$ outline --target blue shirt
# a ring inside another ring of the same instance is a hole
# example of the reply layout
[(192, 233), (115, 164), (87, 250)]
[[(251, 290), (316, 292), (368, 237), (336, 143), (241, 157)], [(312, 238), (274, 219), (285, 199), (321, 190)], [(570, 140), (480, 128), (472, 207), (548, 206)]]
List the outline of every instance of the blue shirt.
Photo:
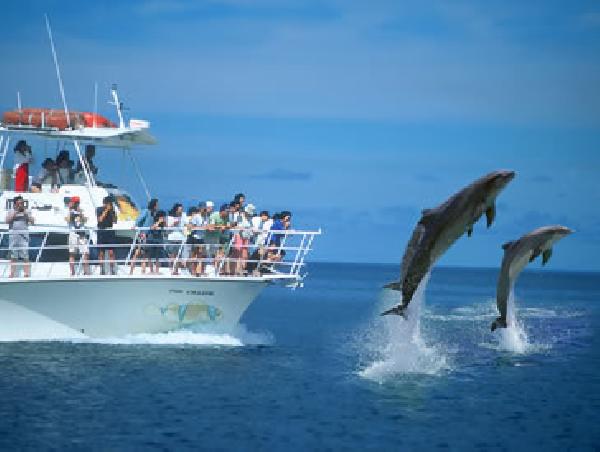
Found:
[[(280, 246), (282, 237), (283, 237), (283, 234), (279, 233), (275, 233), (271, 232), (269, 243), (278, 247)], [(270, 230), (273, 231), (281, 231), (285, 230), (285, 227), (283, 221), (278, 219), (279, 220), (275, 220)]]
[[(136, 221), (136, 226), (139, 228), (148, 228), (152, 226), (154, 222), (153, 213), (148, 209), (144, 209)], [(148, 231), (143, 231), (146, 232)]]

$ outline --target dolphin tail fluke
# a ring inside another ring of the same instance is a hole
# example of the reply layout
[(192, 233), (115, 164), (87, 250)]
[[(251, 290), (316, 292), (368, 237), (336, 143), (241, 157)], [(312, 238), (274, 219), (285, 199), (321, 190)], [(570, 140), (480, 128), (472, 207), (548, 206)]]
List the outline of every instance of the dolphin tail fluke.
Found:
[(498, 317), (491, 325), (491, 330), (492, 332), (496, 330), (498, 328), (507, 328), (507, 324), (506, 319), (501, 318), (503, 317)]
[(391, 314), (398, 315), (406, 319), (405, 306), (399, 304), (380, 314), (382, 316), (389, 315)]
[(384, 286), (385, 289), (389, 289), (393, 290), (400, 291), (402, 290), (402, 286), (401, 282), (397, 281), (395, 282), (389, 283)]

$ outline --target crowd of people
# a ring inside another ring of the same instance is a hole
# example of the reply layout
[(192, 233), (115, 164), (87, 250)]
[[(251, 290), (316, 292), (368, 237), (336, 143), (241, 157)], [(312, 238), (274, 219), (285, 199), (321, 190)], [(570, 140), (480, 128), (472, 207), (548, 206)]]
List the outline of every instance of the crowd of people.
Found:
[(145, 210), (141, 213), (136, 223), (140, 231), (138, 235), (136, 248), (130, 262), (131, 274), (139, 263), (143, 274), (148, 266), (151, 273), (158, 273), (162, 261), (168, 260), (174, 274), (179, 274), (181, 269), (186, 268), (190, 274), (198, 276), (205, 274), (210, 264), (216, 272), (228, 275), (241, 275), (261, 273), (267, 271), (268, 265), (282, 260), (285, 255), (282, 242), (283, 232), (290, 228), (292, 215), (288, 210), (271, 215), (265, 210), (258, 212), (253, 204), (246, 204), (245, 194), (237, 193), (231, 202), (222, 204), (217, 210), (212, 201), (201, 202), (185, 211), (181, 203), (175, 203), (168, 212), (161, 210), (157, 199), (152, 199)]
[(47, 158), (42, 161), (40, 170), (36, 175), (32, 177), (31, 187), (29, 186), (30, 178), (30, 167), (33, 163), (33, 157), (31, 146), (24, 140), (19, 140), (14, 149), (14, 188), (16, 192), (41, 192), (43, 186), (49, 186), (53, 190), (62, 185), (82, 182), (86, 180), (86, 172), (93, 177), (97, 174), (98, 169), (95, 165), (93, 160), (95, 156), (95, 146), (91, 145), (86, 145), (83, 161), (83, 165), (79, 161), (76, 167), (74, 161), (70, 159), (70, 155), (68, 150), (61, 150), (55, 158)]
[[(292, 212), (284, 211), (271, 215), (265, 210), (258, 212), (253, 204), (246, 204), (245, 194), (239, 193), (228, 203), (224, 203), (217, 209), (212, 201), (201, 202), (185, 211), (181, 203), (175, 203), (168, 212), (161, 210), (157, 199), (152, 199), (137, 218), (133, 252), (129, 255), (130, 274), (139, 264), (142, 273), (159, 273), (161, 267), (168, 266), (174, 275), (186, 268), (190, 275), (200, 276), (208, 273), (230, 275), (256, 275), (268, 272), (273, 263), (280, 262), (285, 256), (284, 237), (291, 224)], [(69, 228), (68, 243), (70, 273), (73, 277), (76, 273), (76, 258), (81, 259), (84, 274), (90, 275), (90, 249), (95, 247), (102, 274), (116, 274), (117, 241), (114, 227), (118, 221), (112, 195), (105, 197), (101, 206), (95, 210), (97, 225), (95, 241), (86, 228), (89, 219), (82, 213), (79, 196), (72, 196), (68, 203), (68, 213), (65, 220)], [(11, 263), (10, 277), (15, 277), (15, 267), (21, 262), (24, 266), (24, 277), (30, 276), (28, 226), (34, 223), (33, 215), (26, 209), (22, 195), (13, 198), (13, 210), (7, 216), (6, 220), (11, 231), (9, 238), (9, 252)], [(125, 243), (121, 249), (129, 250), (130, 246)]]

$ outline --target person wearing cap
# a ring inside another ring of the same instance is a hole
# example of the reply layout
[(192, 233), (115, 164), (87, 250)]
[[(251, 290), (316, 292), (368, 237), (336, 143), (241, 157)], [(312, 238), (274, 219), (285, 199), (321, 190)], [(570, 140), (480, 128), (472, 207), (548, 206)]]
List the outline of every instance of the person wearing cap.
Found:
[(52, 190), (53, 189), (57, 188), (59, 179), (58, 174), (58, 169), (54, 160), (50, 158), (46, 158), (42, 163), (42, 167), (40, 171), (34, 180), (38, 183), (42, 185), (51, 185)]
[(213, 213), (214, 209), (214, 202), (212, 201), (206, 201), (205, 206), (206, 204), (206, 212), (208, 215), (209, 216)]
[(69, 201), (69, 214), (65, 219), (70, 229), (68, 238), (69, 252), (69, 261), (71, 276), (75, 276), (75, 259), (78, 252), (83, 261), (84, 274), (89, 276), (89, 250), (87, 233), (83, 229), (87, 219), (83, 214), (80, 205), (80, 196), (72, 196)]
[(227, 250), (222, 246), (227, 241), (226, 236), (226, 232), (230, 229), (229, 220), (229, 204), (222, 204), (218, 212), (214, 212), (210, 215), (204, 238), (209, 256), (215, 259), (214, 264), (217, 269), (227, 253), (228, 249)]
[(14, 170), (15, 192), (27, 192), (29, 188), (29, 166), (33, 160), (31, 148), (26, 142), (25, 140), (20, 140), (16, 145), (14, 149)]

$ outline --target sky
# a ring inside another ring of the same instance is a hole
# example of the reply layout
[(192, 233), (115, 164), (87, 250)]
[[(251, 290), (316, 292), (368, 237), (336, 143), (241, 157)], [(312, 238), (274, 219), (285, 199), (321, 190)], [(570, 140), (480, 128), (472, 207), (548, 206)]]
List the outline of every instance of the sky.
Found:
[[(98, 111), (115, 118), (108, 101), (110, 84), (117, 83), (129, 117), (147, 119), (160, 144), (135, 151), (152, 193), (167, 207), (180, 199), (187, 205), (200, 200), (226, 201), (243, 191), (251, 203), (271, 211), (292, 210), (295, 228), (323, 229), (310, 257), (313, 261), (398, 263), (422, 209), (436, 206), (481, 175), (500, 168), (517, 170), (517, 177), (499, 197), (497, 221), (489, 230), (481, 220), (471, 238), (461, 238), (440, 261), (441, 265), (498, 267), (502, 257), (501, 244), (542, 225), (560, 223), (577, 231), (556, 245), (548, 270), (600, 271), (600, 6), (599, 2), (529, 1), (310, 1), (258, 0), (86, 2), (28, 0), (3, 4), (0, 32), (0, 109), (14, 109), (18, 90), (25, 106), (61, 107), (61, 102), (43, 17), (49, 14), (70, 109), (93, 110), (95, 82), (99, 86)], [(124, 185), (142, 202), (143, 196), (120, 152), (99, 152), (100, 179)]]

